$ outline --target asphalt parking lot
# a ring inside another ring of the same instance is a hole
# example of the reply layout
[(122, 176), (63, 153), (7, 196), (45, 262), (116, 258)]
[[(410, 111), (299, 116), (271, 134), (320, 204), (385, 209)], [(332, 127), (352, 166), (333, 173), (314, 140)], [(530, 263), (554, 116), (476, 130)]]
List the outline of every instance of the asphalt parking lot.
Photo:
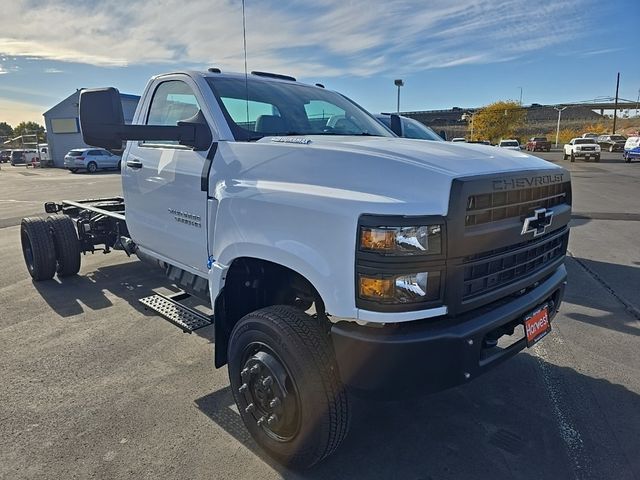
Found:
[(624, 164), (620, 154), (603, 154), (601, 163), (561, 161), (559, 152), (538, 155), (568, 167), (573, 177), (574, 216), (567, 263), (570, 279), (564, 303), (549, 338), (470, 384), (428, 397), (400, 402), (356, 403), (351, 432), (338, 453), (311, 471), (300, 473), (285, 470), (262, 454), (247, 434), (234, 407), (225, 370), (213, 369), (211, 327), (187, 336), (167, 322), (144, 311), (138, 299), (157, 289), (172, 289), (167, 279), (121, 253), (87, 255), (78, 277), (33, 284), (24, 266), (19, 243), (19, 218), (40, 212), (43, 201), (119, 195), (121, 191), (118, 173), (74, 174), (59, 170), (34, 170), (3, 165), (0, 174), (0, 427), (0, 479), (177, 479), (276, 479), (445, 479), (478, 478), (507, 479), (640, 479), (640, 169), (640, 162)]

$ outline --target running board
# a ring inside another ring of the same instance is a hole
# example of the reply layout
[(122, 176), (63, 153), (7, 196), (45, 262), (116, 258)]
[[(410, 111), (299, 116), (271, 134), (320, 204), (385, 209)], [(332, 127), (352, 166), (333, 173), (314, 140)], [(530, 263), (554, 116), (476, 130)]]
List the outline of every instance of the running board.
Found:
[(180, 328), (186, 333), (191, 333), (196, 330), (209, 326), (213, 323), (213, 318), (203, 313), (181, 304), (180, 301), (189, 297), (190, 295), (186, 293), (180, 293), (169, 296), (156, 294), (143, 298), (139, 300), (146, 308), (154, 311), (167, 320)]

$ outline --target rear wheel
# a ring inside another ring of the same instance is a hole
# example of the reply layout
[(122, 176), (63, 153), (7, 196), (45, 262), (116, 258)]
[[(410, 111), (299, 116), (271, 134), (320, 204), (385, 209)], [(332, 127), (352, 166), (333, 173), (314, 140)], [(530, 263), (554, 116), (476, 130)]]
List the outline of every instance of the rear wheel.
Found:
[(308, 468), (333, 453), (347, 434), (349, 423), (348, 397), (339, 377), (329, 336), (318, 320), (293, 307), (287, 306), (271, 306), (246, 315), (235, 325), (229, 341), (229, 374), (232, 392), (242, 419), (255, 441), (272, 456), (285, 465), (298, 468)]
[(568, 158), (566, 153), (563, 151), (563, 158), (561, 159), (566, 160), (568, 159), (566, 158)]
[(32, 217), (28, 218), (24, 218), (21, 223), (21, 242), (23, 254), (28, 271), (34, 281), (48, 280), (52, 278), (56, 271), (56, 256), (54, 243), (49, 228), (45, 219), (37, 217)]
[(95, 173), (98, 169), (98, 167), (96, 163), (92, 161), (88, 163), (87, 167), (87, 171), (90, 173)]
[(77, 173), (78, 169), (76, 168), (72, 168), (68, 170), (72, 173)]
[(77, 274), (80, 268), (81, 260), (81, 254), (80, 245), (75, 226), (71, 218), (65, 215), (57, 215), (46, 218), (51, 232), (55, 248), (56, 260), (56, 270), (58, 277), (64, 277)]
[(570, 160), (571, 162), (575, 162), (575, 156), (573, 152), (570, 155)]

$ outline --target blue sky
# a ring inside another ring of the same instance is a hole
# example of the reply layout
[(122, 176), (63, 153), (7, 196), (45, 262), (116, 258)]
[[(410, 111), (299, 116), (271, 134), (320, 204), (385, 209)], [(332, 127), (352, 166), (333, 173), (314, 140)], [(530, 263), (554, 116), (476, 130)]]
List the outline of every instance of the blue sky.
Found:
[[(620, 97), (635, 100), (640, 88), (640, 61), (638, 57), (640, 6), (636, 0), (597, 2), (593, 0), (488, 1), (480, 0), (325, 0), (321, 2), (246, 0), (248, 59), (249, 69), (291, 74), (308, 83), (320, 82), (349, 96), (372, 112), (395, 110), (394, 78), (404, 78), (400, 108), (405, 111), (478, 106), (502, 99), (519, 99), (522, 86), (524, 103), (551, 103), (586, 100), (614, 94), (616, 72), (621, 72)], [(42, 113), (79, 87), (115, 86), (123, 92), (140, 94), (151, 75), (180, 68), (199, 69), (214, 65), (229, 71), (243, 70), (241, 1), (237, 0), (100, 0), (14, 0), (3, 3), (0, 19), (0, 120), (14, 125), (23, 120), (42, 121)]]

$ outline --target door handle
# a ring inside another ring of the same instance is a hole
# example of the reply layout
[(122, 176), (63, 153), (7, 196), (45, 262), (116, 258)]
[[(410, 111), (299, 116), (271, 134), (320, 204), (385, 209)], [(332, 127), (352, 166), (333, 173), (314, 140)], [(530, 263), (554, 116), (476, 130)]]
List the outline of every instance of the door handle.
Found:
[(137, 159), (129, 159), (131, 160), (127, 160), (126, 165), (131, 168), (134, 169), (139, 169), (143, 167), (143, 165), (141, 161)]

